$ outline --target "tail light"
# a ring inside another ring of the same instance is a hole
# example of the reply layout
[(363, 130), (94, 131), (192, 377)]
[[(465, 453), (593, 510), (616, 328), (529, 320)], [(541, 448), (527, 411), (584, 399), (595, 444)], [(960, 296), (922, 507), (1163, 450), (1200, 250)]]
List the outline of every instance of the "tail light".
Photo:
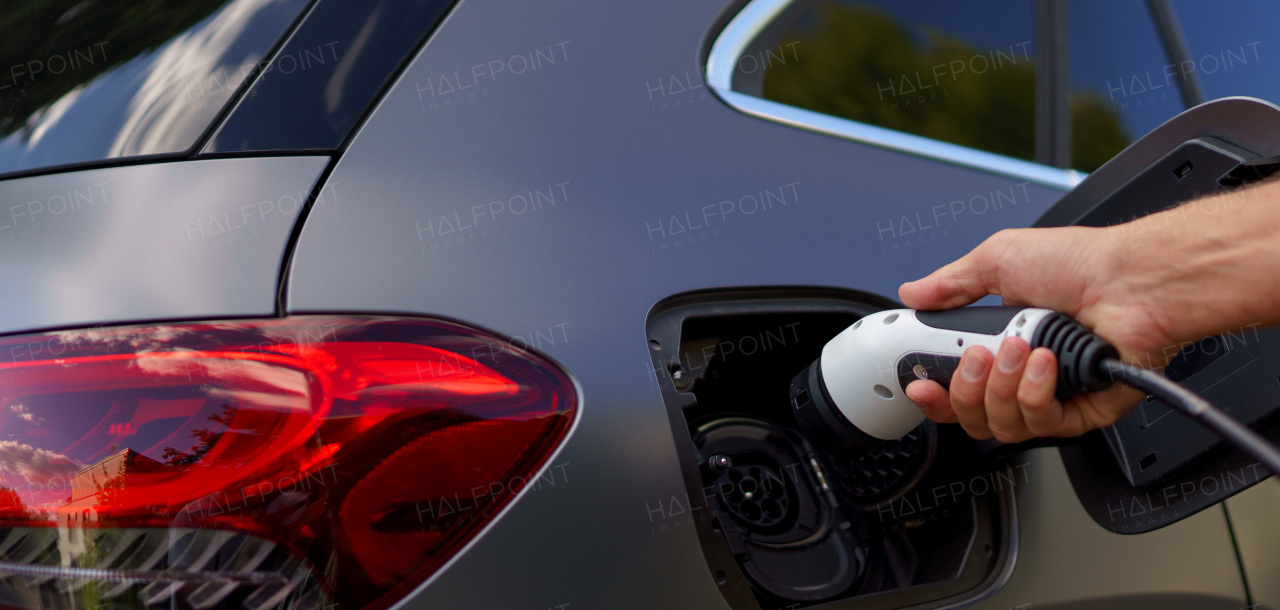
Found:
[(553, 363), (487, 334), (450, 322), (411, 318), (302, 316), (273, 320), (103, 328), (0, 338), (0, 604), (24, 608), (243, 608), (251, 610), (331, 607), (382, 608), (400, 599), (474, 538), (546, 462), (569, 430), (575, 408), (574, 385)]

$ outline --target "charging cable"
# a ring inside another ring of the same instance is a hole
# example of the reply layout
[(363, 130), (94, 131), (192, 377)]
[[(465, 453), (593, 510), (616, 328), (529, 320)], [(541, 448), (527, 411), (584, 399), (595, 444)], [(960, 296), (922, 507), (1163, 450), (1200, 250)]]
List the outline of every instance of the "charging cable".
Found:
[(1100, 363), (1101, 372), (1120, 382), (1158, 398), (1180, 413), (1191, 418), (1220, 436), (1228, 442), (1262, 462), (1271, 472), (1280, 476), (1280, 451), (1266, 439), (1220, 410), (1196, 394), (1156, 372), (1127, 364), (1115, 358), (1103, 358)]

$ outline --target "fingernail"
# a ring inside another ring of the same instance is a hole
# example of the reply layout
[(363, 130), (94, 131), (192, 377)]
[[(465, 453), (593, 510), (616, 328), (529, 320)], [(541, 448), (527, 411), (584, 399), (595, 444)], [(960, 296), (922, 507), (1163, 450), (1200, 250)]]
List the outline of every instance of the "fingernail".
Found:
[(1047, 376), (1051, 368), (1048, 358), (1042, 354), (1038, 354), (1033, 352), (1029, 359), (1028, 366), (1028, 378), (1033, 381), (1043, 381)]
[(1022, 350), (1010, 342), (1006, 342), (1000, 350), (997, 359), (997, 365), (1000, 371), (1004, 373), (1010, 373), (1016, 371), (1021, 364), (1025, 356)]
[(987, 362), (979, 356), (971, 354), (968, 358), (964, 358), (965, 362), (962, 368), (962, 375), (966, 381), (975, 382), (980, 380), (986, 371), (988, 366)]

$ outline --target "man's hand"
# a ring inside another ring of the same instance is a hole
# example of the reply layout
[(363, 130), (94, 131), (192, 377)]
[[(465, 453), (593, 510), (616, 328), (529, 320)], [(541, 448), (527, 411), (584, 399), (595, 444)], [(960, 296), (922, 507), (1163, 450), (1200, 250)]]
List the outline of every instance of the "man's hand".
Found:
[[(1075, 227), (1007, 230), (995, 234), (967, 255), (920, 280), (902, 285), (899, 298), (909, 307), (926, 310), (962, 307), (990, 294), (1003, 296), (1004, 305), (1041, 307), (1069, 314), (1115, 346), (1125, 362), (1151, 369), (1162, 368), (1186, 342), (1246, 327), (1280, 325), (1280, 179), (1279, 175), (1248, 189), (1207, 197), (1127, 223), (1104, 228)], [(1118, 383), (1107, 391), (1076, 397), (1062, 404), (1053, 398), (1057, 374), (1056, 360), (1047, 349), (1030, 350), (1022, 340), (1009, 340), (994, 354), (983, 348), (970, 348), (963, 356), (948, 393), (933, 381), (914, 381), (905, 391), (929, 417), (939, 423), (959, 422), (971, 436), (1011, 443), (1037, 436), (1075, 436), (1116, 422), (1140, 399), (1141, 394)]]
[[(1101, 228), (1068, 227), (1064, 228), (1007, 230), (997, 233), (962, 258), (920, 280), (902, 285), (898, 294), (906, 306), (923, 310), (962, 307), (990, 294), (1001, 295), (1005, 305), (1043, 307), (1070, 315), (1115, 345), (1124, 360), (1154, 369), (1167, 362), (1166, 347), (1178, 343), (1158, 295), (1147, 290), (1146, 279), (1127, 269), (1114, 234)], [(1057, 360), (1047, 348), (1032, 349), (1020, 338), (1007, 339), (995, 355), (982, 346), (967, 349), (950, 384), (950, 394), (934, 381), (914, 381), (905, 391), (935, 423), (959, 423), (972, 437), (1012, 443), (1043, 436), (1073, 436), (1114, 423), (1139, 401), (1141, 393), (1118, 384), (1107, 391), (1072, 398), (1063, 404), (1054, 397), (1057, 378)]]

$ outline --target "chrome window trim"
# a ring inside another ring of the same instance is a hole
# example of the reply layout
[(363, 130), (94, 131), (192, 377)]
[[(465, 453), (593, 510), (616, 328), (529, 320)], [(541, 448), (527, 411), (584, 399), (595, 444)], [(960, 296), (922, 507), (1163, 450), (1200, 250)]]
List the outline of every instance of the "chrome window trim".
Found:
[(1078, 184), (1087, 174), (1075, 170), (1056, 168), (1036, 163), (820, 113), (745, 94), (732, 90), (733, 67), (751, 43), (770, 22), (797, 0), (750, 0), (746, 6), (731, 20), (714, 41), (708, 54), (705, 72), (708, 87), (730, 107), (749, 115), (813, 131), (924, 157), (1022, 179), (1048, 186), (1069, 190)]

